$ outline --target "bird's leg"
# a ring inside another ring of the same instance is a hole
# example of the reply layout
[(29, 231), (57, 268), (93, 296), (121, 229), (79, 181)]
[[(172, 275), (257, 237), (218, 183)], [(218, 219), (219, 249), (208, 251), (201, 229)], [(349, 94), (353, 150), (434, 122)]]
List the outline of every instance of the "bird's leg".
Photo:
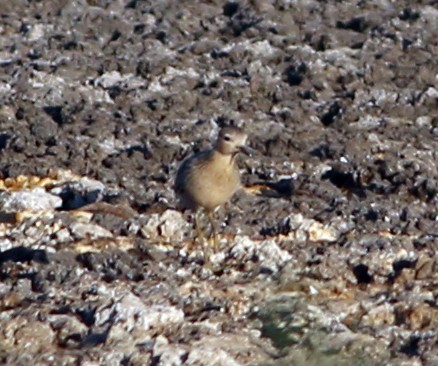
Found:
[(201, 246), (202, 246), (205, 240), (205, 238), (204, 231), (202, 230), (200, 217), (201, 211), (201, 209), (197, 209), (195, 213), (195, 223), (196, 235), (199, 242)]
[(219, 244), (216, 227), (214, 216), (214, 211), (208, 211), (207, 214), (211, 227), (211, 236), (213, 240), (213, 246), (214, 252), (217, 252), (219, 248)]
[(209, 246), (205, 246), (206, 242), (207, 242), (204, 234), (204, 230), (202, 229), (201, 224), (200, 216), (202, 212), (202, 211), (201, 207), (196, 211), (195, 215), (195, 219), (196, 231), (197, 238), (200, 245), (203, 250), (203, 257), (205, 262), (208, 263), (209, 261), (210, 255), (207, 251)]

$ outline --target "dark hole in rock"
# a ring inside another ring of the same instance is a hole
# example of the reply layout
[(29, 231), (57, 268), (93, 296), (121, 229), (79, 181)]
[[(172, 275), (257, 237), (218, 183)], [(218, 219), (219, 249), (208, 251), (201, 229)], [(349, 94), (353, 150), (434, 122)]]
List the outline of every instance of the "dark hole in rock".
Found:
[(85, 325), (89, 327), (94, 325), (95, 321), (96, 308), (93, 308), (88, 307), (84, 308), (80, 308), (75, 311), (76, 315), (78, 315), (80, 319)]
[(24, 117), (26, 113), (25, 112), (24, 108), (20, 107), (19, 107), (16, 112), (15, 116), (17, 119), (18, 120), (22, 120)]
[(77, 42), (73, 40), (72, 41), (68, 41), (64, 43), (62, 47), (66, 50), (76, 50), (78, 47), (78, 42)]
[[(237, 13), (232, 16), (230, 21), (228, 22), (227, 26), (232, 32), (235, 37), (239, 36), (244, 32), (259, 23), (263, 19), (257, 16), (250, 11), (250, 8), (244, 8), (242, 9), (237, 9)], [(221, 31), (226, 33), (227, 28)]]
[[(42, 54), (40, 50), (32, 50), (28, 52), (27, 55), (28, 56), (30, 60), (36, 60), (40, 58), (41, 58)], [(38, 69), (39, 68), (34, 66), (34, 68)]]
[(353, 273), (357, 280), (357, 283), (371, 283), (373, 280), (373, 276), (371, 276), (368, 272), (368, 266), (364, 264), (357, 264), (359, 265), (353, 267)]
[(368, 284), (372, 282), (373, 280), (373, 276), (368, 273), (369, 267), (363, 264), (360, 264), (353, 267), (353, 273), (355, 276), (358, 282), (358, 284), (363, 283)]
[(161, 356), (159, 355), (155, 356), (152, 356), (150, 360), (150, 365), (152, 366), (156, 366), (160, 365), (160, 360)]
[(223, 115), (219, 115), (215, 120), (215, 123), (221, 128), (228, 126), (233, 126), (235, 125), (235, 121), (233, 119), (229, 119), (229, 118)]
[(0, 264), (4, 263), (8, 261), (17, 262), (27, 262), (34, 261), (45, 264), (49, 263), (49, 259), (45, 250), (37, 249), (31, 249), (24, 247), (20, 246), (6, 250), (0, 253)]
[(102, 276), (102, 280), (108, 283), (111, 283), (118, 279), (118, 277), (116, 273), (113, 272), (115, 271), (111, 271), (106, 273)]
[(145, 60), (140, 60), (137, 65), (136, 68), (136, 74), (144, 78), (147, 78), (151, 71), (151, 64), (149, 61)]
[[(402, 273), (403, 269), (414, 268), (416, 263), (416, 260), (409, 260), (403, 259), (393, 263), (393, 269), (394, 271), (388, 275), (388, 283), (393, 283), (398, 276)], [(406, 283), (406, 285), (410, 285), (410, 283)]]
[(341, 21), (337, 21), (336, 26), (338, 28), (343, 29), (347, 29), (352, 30), (356, 32), (362, 32), (367, 29), (368, 25), (364, 17), (355, 17), (345, 22)]
[(84, 340), (81, 342), (80, 347), (87, 348), (91, 348), (97, 346), (97, 345), (105, 343), (106, 340), (108, 335), (108, 331), (106, 331), (102, 333), (92, 333), (86, 336)]
[(239, 9), (239, 3), (234, 1), (228, 1), (223, 7), (223, 15), (230, 17), (231, 17), (235, 14), (236, 14)]
[(51, 314), (59, 315), (63, 315), (71, 313), (72, 310), (71, 305), (67, 304), (61, 304), (63, 305), (58, 305), (60, 306), (56, 308), (51, 310), (50, 313)]
[(128, 366), (132, 364), (130, 361), (131, 361), (131, 357), (129, 356), (124, 356), (122, 360), (120, 361), (120, 365), (123, 366)]
[(270, 27), (269, 26), (268, 31), (276, 35), (279, 34), (278, 29), (275, 27)]
[(307, 70), (307, 65), (303, 62), (295, 64), (294, 64), (287, 67), (283, 73), (283, 80), (287, 83), (292, 86), (296, 86), (301, 84), (301, 83), (304, 79), (305, 74)]
[(139, 34), (143, 33), (145, 29), (145, 25), (143, 24), (136, 24), (134, 27), (134, 32), (135, 34)]
[(49, 138), (48, 139), (46, 142), (46, 146), (48, 147), (52, 147), (57, 146), (57, 138), (53, 136)]
[(50, 40), (62, 41), (66, 39), (66, 36), (63, 34), (61, 34), (57, 33), (59, 34), (54, 34), (50, 36)]
[(37, 292), (44, 292), (45, 290), (45, 283), (44, 279), (42, 279), (40, 275), (36, 274), (34, 274), (31, 278), (31, 285), (32, 291)]
[(82, 339), (82, 337), (80, 333), (71, 333), (73, 334), (69, 334), (64, 340), (64, 344), (71, 343), (80, 343)]
[(400, 214), (400, 220), (404, 222), (408, 221), (409, 217), (410, 219), (410, 214), (409, 209), (410, 208), (406, 207), (404, 208), (403, 208)]
[(112, 35), (110, 41), (110, 42), (118, 40), (122, 34), (120, 31), (116, 30), (115, 30)]
[(324, 51), (328, 49), (329, 48), (330, 38), (326, 35), (325, 34), (321, 36), (318, 39), (315, 43), (314, 47), (316, 51)]
[(379, 216), (379, 212), (375, 210), (370, 209), (364, 215), (366, 220), (376, 222), (378, 220)]
[(428, 202), (430, 201), (436, 196), (437, 192), (437, 185), (434, 179), (424, 179), (419, 183), (415, 184), (415, 186), (409, 189), (409, 192), (415, 196)]
[(413, 21), (418, 20), (420, 16), (418, 12), (413, 10), (409, 7), (403, 9), (398, 18), (404, 21)]
[[(320, 257), (313, 256), (313, 257), (306, 261), (307, 265), (310, 266), (316, 266), (320, 264), (322, 263), (320, 262), (322, 262)], [(316, 278), (318, 277), (313, 277)]]
[(402, 46), (403, 50), (407, 50), (413, 43), (413, 41), (409, 39), (405, 38), (403, 38), (402, 42)]
[(214, 59), (224, 58), (229, 56), (229, 53), (227, 52), (216, 49), (214, 49), (210, 52), (210, 56)]
[(307, 100), (316, 98), (315, 97), (315, 92), (312, 90), (306, 90), (304, 91), (298, 91), (298, 94), (301, 98)]
[(218, 80), (214, 80), (208, 85), (212, 88), (217, 88), (219, 86), (219, 82)]
[(259, 185), (267, 187), (266, 190), (264, 187), (260, 192), (262, 196), (270, 197), (275, 198), (286, 198), (290, 197), (294, 194), (295, 188), (293, 180), (290, 178), (285, 178), (275, 182), (255, 182), (255, 185)]
[(156, 99), (150, 99), (152, 100), (148, 100), (147, 99), (146, 104), (150, 110), (151, 109), (152, 111), (156, 111), (158, 108), (158, 100)]
[(263, 267), (263, 265), (259, 270), (259, 274), (273, 275), (272, 274), (274, 273), (272, 269), (267, 267)]
[(295, 188), (293, 180), (289, 178), (284, 178), (277, 182), (273, 183), (272, 184), (272, 188), (273, 188), (283, 196), (291, 196), (294, 194)]
[(81, 192), (77, 190), (72, 186), (66, 185), (63, 189), (59, 194), (63, 202), (60, 210), (66, 210), (64, 211), (74, 210), (82, 207), (88, 204), (96, 202), (100, 198), (101, 194), (101, 190), (94, 190), (87, 192)]
[(202, 309), (203, 312), (216, 311), (220, 311), (222, 308), (223, 307), (219, 304), (209, 302), (208, 301)]
[(0, 133), (0, 151), (4, 149), (6, 146), (8, 140), (10, 139), (11, 135), (10, 135), (6, 133)]
[(243, 76), (243, 74), (242, 72), (238, 70), (230, 69), (231, 70), (226, 70), (220, 74), (222, 75), (220, 76), (226, 77), (230, 77), (239, 78)]
[(113, 100), (117, 98), (122, 92), (123, 91), (121, 87), (118, 85), (113, 85), (115, 86), (111, 86), (108, 90), (109, 95)]
[(26, 23), (22, 23), (20, 27), (19, 32), (24, 33), (22, 34), (26, 34), (31, 29), (31, 25)]
[(349, 172), (343, 172), (333, 167), (332, 169), (324, 173), (321, 177), (323, 179), (328, 180), (334, 185), (339, 188), (345, 188), (362, 198), (365, 198), (366, 196), (364, 188), (359, 184), (356, 181), (353, 174)]
[(324, 143), (314, 148), (310, 151), (310, 155), (316, 157), (317, 157), (322, 160), (330, 159), (334, 159), (334, 154), (330, 147), (330, 145), (326, 143)]
[(409, 260), (403, 259), (393, 263), (393, 265), (392, 265), (394, 270), (397, 274), (400, 273), (403, 269), (408, 268), (413, 268), (415, 265), (416, 261), (414, 260)]
[(59, 125), (62, 125), (68, 122), (66, 117), (63, 112), (63, 107), (61, 106), (46, 106), (44, 107), (43, 108), (44, 112), (48, 114), (52, 119), (53, 121)]
[(209, 96), (212, 95), (212, 90), (209, 88), (203, 88), (201, 94), (205, 96)]
[(362, 49), (362, 48), (364, 44), (364, 42), (360, 41), (358, 42), (357, 42), (352, 45), (351, 46), (352, 49)]
[(86, 268), (91, 271), (95, 271), (96, 269), (101, 267), (101, 264), (96, 257), (95, 253), (82, 253), (78, 255), (77, 254), (76, 259), (77, 261)]
[(327, 127), (331, 125), (332, 123), (336, 121), (337, 117), (339, 117), (342, 113), (343, 112), (342, 107), (339, 103), (340, 102), (336, 101), (330, 105), (329, 110), (320, 117), (320, 119), (323, 125)]
[[(403, 309), (399, 307), (395, 307), (394, 316), (395, 314), (395, 325), (400, 326), (401, 326), (407, 322), (407, 312)], [(397, 300), (394, 300), (394, 304), (396, 301)]]
[(127, 278), (132, 281), (137, 282), (143, 281), (145, 279), (145, 275), (142, 273), (134, 272), (130, 272), (127, 274)]
[(405, 344), (400, 347), (400, 352), (406, 354), (406, 355), (411, 357), (418, 356), (419, 354), (419, 347), (420, 337), (415, 336), (411, 336)]
[(156, 39), (163, 43), (165, 43), (167, 37), (167, 33), (164, 31), (159, 31), (156, 35)]
[(126, 5), (125, 8), (128, 9), (135, 9), (137, 5), (137, 3), (143, 2), (143, 0), (131, 0), (133, 1), (129, 1)]

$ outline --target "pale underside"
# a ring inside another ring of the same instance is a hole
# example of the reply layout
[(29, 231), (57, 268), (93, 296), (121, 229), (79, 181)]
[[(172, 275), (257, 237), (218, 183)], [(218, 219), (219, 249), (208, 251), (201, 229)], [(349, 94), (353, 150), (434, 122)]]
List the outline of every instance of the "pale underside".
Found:
[(178, 172), (175, 183), (177, 193), (180, 203), (186, 208), (195, 210), (201, 206), (209, 212), (228, 201), (241, 186), (239, 173), (235, 158), (231, 155), (225, 155), (213, 150), (208, 150), (197, 154), (185, 160), (182, 164)]

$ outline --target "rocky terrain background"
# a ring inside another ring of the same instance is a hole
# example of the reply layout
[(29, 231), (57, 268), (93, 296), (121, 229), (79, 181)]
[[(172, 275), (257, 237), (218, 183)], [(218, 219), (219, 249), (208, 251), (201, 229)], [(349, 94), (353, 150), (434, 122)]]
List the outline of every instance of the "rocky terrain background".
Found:
[[(18, 0), (0, 2), (0, 363), (14, 365), (418, 365), (438, 365), (437, 185), (438, 141), (438, 4), (437, 0), (403, 1), (268, 0), (264, 1)], [(192, 214), (177, 210), (171, 181), (182, 158), (211, 144), (221, 126), (231, 124), (245, 128), (256, 155), (239, 160), (244, 183), (248, 188), (219, 212), (221, 248), (216, 254), (194, 241)]]

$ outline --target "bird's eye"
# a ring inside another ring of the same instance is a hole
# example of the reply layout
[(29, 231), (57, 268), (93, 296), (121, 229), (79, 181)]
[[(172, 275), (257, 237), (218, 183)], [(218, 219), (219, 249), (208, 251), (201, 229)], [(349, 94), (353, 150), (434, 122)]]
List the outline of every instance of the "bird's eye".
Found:
[(229, 135), (225, 135), (224, 138), (225, 141), (231, 141), (231, 139)]

